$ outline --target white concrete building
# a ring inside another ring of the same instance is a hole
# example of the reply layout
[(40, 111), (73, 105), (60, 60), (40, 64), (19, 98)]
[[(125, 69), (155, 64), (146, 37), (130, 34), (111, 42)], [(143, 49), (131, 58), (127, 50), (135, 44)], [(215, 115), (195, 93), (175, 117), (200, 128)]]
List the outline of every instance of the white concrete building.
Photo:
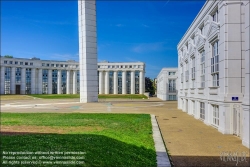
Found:
[(160, 72), (157, 77), (157, 97), (161, 99), (162, 100), (177, 100), (177, 89), (176, 84), (177, 86), (178, 69), (176, 68), (163, 68)]
[[(1, 86), (0, 88), (1, 94), (75, 94), (80, 93), (80, 84), (79, 63), (71, 60), (67, 61), (63, 61), (41, 60), (37, 58), (28, 59), (18, 58), (11, 58), (1, 57)], [(145, 90), (145, 75), (144, 77), (145, 69), (145, 64), (141, 62), (116, 63), (104, 62), (100, 62), (96, 67), (98, 70), (96, 75), (99, 85), (96, 85), (95, 88), (99, 94), (144, 94)]]
[(178, 108), (200, 120), (204, 121), (205, 124), (210, 125), (218, 129), (218, 131), (224, 134), (233, 134), (241, 138), (243, 145), (249, 148), (249, 18), (249, 1), (232, 1), (228, 0), (210, 1), (208, 0), (204, 5), (182, 38), (178, 45), (178, 97)]

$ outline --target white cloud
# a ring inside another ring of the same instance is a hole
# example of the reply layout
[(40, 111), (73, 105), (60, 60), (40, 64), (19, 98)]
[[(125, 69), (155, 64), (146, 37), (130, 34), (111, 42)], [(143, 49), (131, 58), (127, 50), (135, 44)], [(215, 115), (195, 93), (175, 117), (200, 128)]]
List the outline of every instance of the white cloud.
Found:
[(119, 27), (123, 27), (125, 25), (121, 24), (117, 24), (114, 26)]
[(148, 28), (149, 28), (149, 26), (145, 24), (142, 24), (143, 27)]

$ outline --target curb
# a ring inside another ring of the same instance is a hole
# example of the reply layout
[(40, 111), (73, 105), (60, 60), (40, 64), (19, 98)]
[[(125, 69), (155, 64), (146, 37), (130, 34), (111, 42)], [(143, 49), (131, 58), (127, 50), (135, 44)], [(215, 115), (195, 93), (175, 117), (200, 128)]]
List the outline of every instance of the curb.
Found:
[(153, 137), (154, 140), (156, 153), (157, 167), (171, 167), (171, 165), (167, 154), (163, 140), (161, 134), (158, 124), (156, 120), (155, 115), (151, 115), (151, 121), (152, 125)]

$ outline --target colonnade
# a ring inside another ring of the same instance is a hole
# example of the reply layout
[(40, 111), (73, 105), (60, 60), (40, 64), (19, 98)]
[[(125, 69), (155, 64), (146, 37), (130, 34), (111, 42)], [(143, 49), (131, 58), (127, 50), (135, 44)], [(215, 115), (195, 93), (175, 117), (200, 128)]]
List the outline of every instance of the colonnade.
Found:
[[(45, 74), (43, 74), (43, 70), (41, 67), (40, 69), (36, 68), (21, 68), (21, 80), (19, 81), (16, 80), (17, 75), (16, 68), (18, 67), (9, 67), (1, 66), (1, 88), (0, 92), (1, 94), (5, 94), (5, 90), (9, 88), (7, 88), (9, 85), (10, 92), (9, 90), (9, 94), (28, 94), (25, 92), (29, 89), (27, 85), (29, 79), (30, 81), (30, 94), (42, 94), (44, 93), (43, 89), (47, 89), (45, 94), (52, 94), (53, 85), (52, 80), (52, 70), (54, 69), (43, 69), (49, 71)], [(66, 70), (66, 94), (77, 94), (77, 70)], [(58, 84), (57, 85), (57, 94), (62, 94), (62, 70), (58, 69), (56, 75), (57, 81), (53, 81)], [(27, 77), (26, 69), (31, 69), (31, 75)], [(20, 92), (17, 92), (16, 87), (17, 89), (17, 85), (19, 86), (20, 84)], [(6, 68), (10, 68), (10, 71), (6, 71)], [(46, 81), (42, 79), (46, 77)], [(43, 75), (47, 75), (48, 76), (43, 76)], [(10, 73), (10, 75), (6, 74)], [(11, 82), (6, 82), (9, 81)]]
[[(111, 94), (110, 90), (110, 86), (113, 86), (113, 94), (119, 94), (118, 89), (118, 71), (112, 71), (113, 73), (113, 77), (112, 75), (113, 81), (113, 85), (110, 85), (110, 71), (99, 71), (99, 94)], [(139, 94), (143, 94), (145, 91), (145, 82), (144, 71), (140, 71), (139, 76)], [(122, 77), (121, 75), (122, 81), (122, 93), (120, 94), (127, 94), (127, 79), (126, 74), (127, 76), (127, 71), (121, 71), (122, 73)], [(130, 77), (131, 77), (130, 80), (130, 94), (135, 94), (135, 71), (128, 71), (131, 72)]]

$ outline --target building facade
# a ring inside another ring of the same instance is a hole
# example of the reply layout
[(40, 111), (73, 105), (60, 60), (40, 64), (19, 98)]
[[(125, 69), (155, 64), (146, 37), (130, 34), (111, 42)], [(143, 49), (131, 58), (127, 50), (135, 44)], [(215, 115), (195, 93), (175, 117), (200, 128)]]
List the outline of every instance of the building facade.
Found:
[[(41, 59), (35, 58), (29, 59), (1, 57), (1, 94), (76, 94), (80, 93), (80, 82), (79, 63), (73, 60), (65, 61), (39, 60)], [(99, 92), (99, 94), (143, 94), (145, 90), (145, 79), (144, 75), (145, 71), (145, 64), (141, 62), (129, 63), (118, 63), (102, 62), (98, 64), (98, 70), (97, 79), (99, 84), (96, 88)]]
[(178, 72), (178, 68), (163, 68), (160, 72), (157, 77), (157, 97), (161, 99), (162, 100), (177, 100), (177, 82)]
[(99, 94), (144, 94), (145, 92), (145, 64), (141, 62), (133, 63), (116, 63), (104, 62), (100, 62), (99, 64), (98, 62), (99, 90)]
[(249, 148), (249, 1), (231, 1), (227, 0), (211, 1), (207, 0), (204, 5), (188, 29), (178, 45), (178, 95), (178, 108), (200, 120), (204, 121), (205, 124), (210, 125), (218, 129), (218, 131), (224, 134), (232, 134), (241, 138), (243, 145)]

